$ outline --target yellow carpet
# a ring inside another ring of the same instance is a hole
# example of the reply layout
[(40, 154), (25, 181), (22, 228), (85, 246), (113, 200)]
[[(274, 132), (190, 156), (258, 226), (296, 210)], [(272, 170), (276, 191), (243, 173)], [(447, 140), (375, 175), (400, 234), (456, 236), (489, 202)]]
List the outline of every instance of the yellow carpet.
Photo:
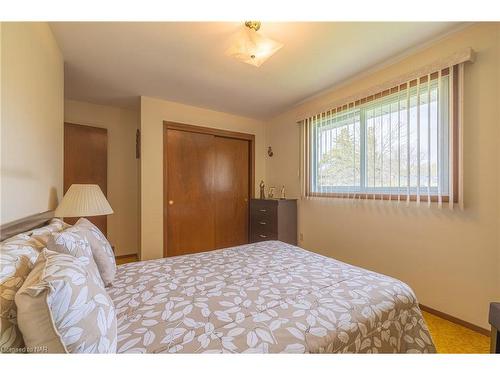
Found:
[(425, 320), (431, 333), (435, 345), (438, 353), (448, 354), (449, 353), (455, 354), (474, 353), (489, 353), (490, 347), (490, 338), (481, 334), (424, 311), (422, 311)]

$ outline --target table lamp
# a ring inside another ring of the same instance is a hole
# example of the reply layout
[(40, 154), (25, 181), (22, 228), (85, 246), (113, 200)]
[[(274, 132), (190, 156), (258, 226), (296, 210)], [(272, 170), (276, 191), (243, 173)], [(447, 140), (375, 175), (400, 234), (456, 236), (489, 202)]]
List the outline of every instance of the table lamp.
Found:
[(55, 217), (88, 217), (93, 216), (108, 215), (113, 213), (113, 211), (107, 200), (99, 186), (95, 184), (72, 184), (64, 196), (61, 202), (55, 211)]

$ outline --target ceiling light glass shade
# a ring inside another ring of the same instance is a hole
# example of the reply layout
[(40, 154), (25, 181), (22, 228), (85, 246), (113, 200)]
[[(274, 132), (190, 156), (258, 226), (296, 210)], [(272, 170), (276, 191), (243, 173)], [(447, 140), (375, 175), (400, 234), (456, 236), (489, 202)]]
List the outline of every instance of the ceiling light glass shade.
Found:
[(237, 33), (234, 37), (231, 47), (227, 49), (226, 54), (241, 61), (258, 67), (263, 64), (266, 60), (283, 47), (283, 44), (266, 37), (253, 29), (244, 26), (241, 31)]
[(113, 211), (99, 186), (94, 184), (72, 184), (64, 196), (61, 202), (55, 212), (55, 217), (88, 217), (93, 216), (108, 215), (113, 213)]

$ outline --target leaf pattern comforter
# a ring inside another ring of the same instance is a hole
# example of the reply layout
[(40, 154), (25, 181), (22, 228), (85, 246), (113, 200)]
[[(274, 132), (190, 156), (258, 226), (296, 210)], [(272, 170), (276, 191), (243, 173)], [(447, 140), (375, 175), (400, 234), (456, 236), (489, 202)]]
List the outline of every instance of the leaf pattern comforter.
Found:
[(277, 241), (269, 241), (195, 254), (127, 264), (118, 267), (116, 278), (108, 292), (114, 302), (118, 320), (118, 352), (135, 353), (250, 353), (430, 353), (436, 351), (413, 291), (399, 280), (357, 267)]

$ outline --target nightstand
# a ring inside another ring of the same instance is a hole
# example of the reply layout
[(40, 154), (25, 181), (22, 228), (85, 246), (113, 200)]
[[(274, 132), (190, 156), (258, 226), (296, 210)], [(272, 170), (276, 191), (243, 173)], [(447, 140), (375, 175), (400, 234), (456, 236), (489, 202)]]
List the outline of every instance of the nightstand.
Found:
[(500, 329), (500, 303), (490, 303), (489, 318), (489, 322), (491, 325), (491, 353), (500, 354), (500, 337), (499, 333)]

